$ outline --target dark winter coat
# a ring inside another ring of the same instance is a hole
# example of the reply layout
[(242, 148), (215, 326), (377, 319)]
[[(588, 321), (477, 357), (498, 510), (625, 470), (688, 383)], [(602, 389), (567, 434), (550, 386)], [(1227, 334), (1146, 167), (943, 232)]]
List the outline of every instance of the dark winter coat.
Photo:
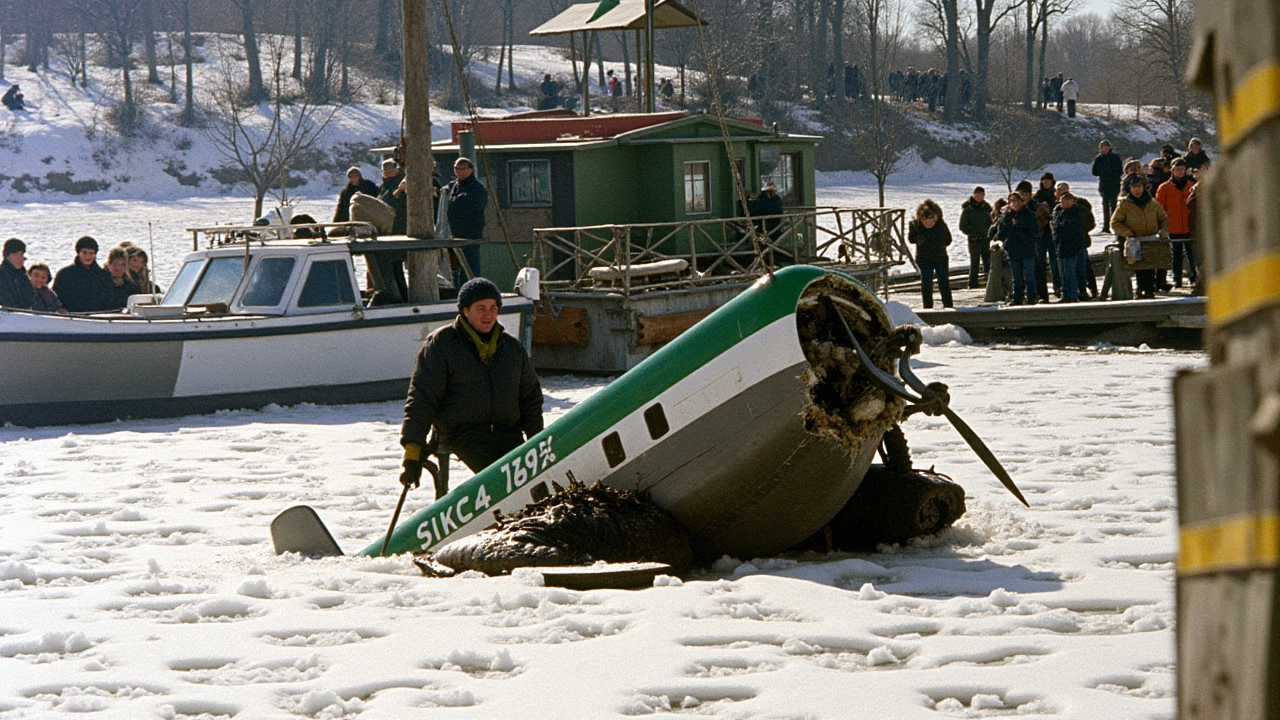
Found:
[(41, 312), (55, 313), (62, 309), (62, 304), (57, 296), (50, 287), (46, 286), (39, 290), (35, 291), (35, 300), (32, 309)]
[(488, 191), (473, 173), (464, 182), (454, 181), (444, 188), (449, 198), (448, 212), (449, 226), (454, 239), (465, 239), (478, 240), (483, 238), (485, 225), (485, 215), (488, 199)]
[(992, 206), (984, 200), (980, 202), (971, 197), (962, 204), (962, 210), (959, 223), (959, 230), (972, 242), (980, 241), (986, 243), (992, 223), (991, 217)]
[(1100, 153), (1094, 159), (1091, 170), (1091, 174), (1099, 178), (1099, 190), (1105, 195), (1118, 195), (1121, 187), (1121, 177), (1123, 173), (1123, 160), (1112, 150), (1106, 154)]
[(771, 195), (762, 192), (754, 203), (748, 203), (752, 216), (771, 216), (783, 214), (783, 198), (775, 192)]
[(919, 220), (912, 220), (908, 227), (908, 242), (917, 245), (917, 259), (938, 263), (944, 263), (948, 261), (948, 254), (946, 248), (951, 244), (952, 235), (944, 220), (939, 218), (932, 228), (926, 228)]
[(1053, 187), (1046, 188), (1040, 186), (1033, 195), (1033, 197), (1037, 204), (1047, 204), (1051, 210), (1057, 203), (1055, 192)]
[(121, 278), (122, 282), (117, 285), (112, 278), (111, 280), (108, 272), (112, 293), (111, 310), (120, 310), (126, 308), (129, 296), (141, 293), (139, 286), (126, 274)]
[(8, 308), (31, 310), (34, 304), (34, 289), (27, 274), (23, 269), (14, 267), (12, 263), (2, 259), (0, 263), (0, 306)]
[(1006, 210), (997, 223), (997, 237), (1004, 241), (1005, 250), (1011, 260), (1022, 260), (1034, 258), (1036, 253), (1036, 240), (1041, 230), (1034, 211), (1025, 206), (1017, 211)]
[[(434, 424), (446, 439), (450, 434), (467, 427), (491, 424), (520, 430), (529, 438), (543, 428), (541, 389), (530, 359), (518, 340), (503, 332), (495, 354), (487, 365), (481, 361), (479, 352), (460, 324), (467, 321), (460, 317), (454, 323), (430, 334), (419, 351), (411, 379), (401, 434), (401, 443), (424, 445), (427, 433)], [(501, 327), (495, 324), (494, 332), (502, 332)]]
[(85, 266), (76, 261), (58, 271), (52, 286), (65, 308), (70, 312), (84, 313), (105, 311), (113, 308), (114, 291), (110, 274), (107, 270), (95, 264)]
[(350, 220), (350, 211), (349, 207), (351, 198), (357, 193), (377, 197), (379, 193), (379, 186), (368, 179), (363, 178), (356, 185), (346, 184), (340, 194), (336, 210), (334, 215), (333, 222), (346, 222)]
[(1060, 206), (1054, 210), (1052, 224), (1052, 236), (1060, 258), (1071, 258), (1077, 256), (1086, 249), (1085, 210), (1077, 204), (1068, 209)]
[(394, 209), (395, 215), (391, 234), (402, 235), (407, 232), (407, 194), (396, 195), (394, 192), (405, 178), (404, 173), (402, 172), (390, 178), (384, 178), (377, 194), (378, 198)]
[(1096, 222), (1091, 203), (1083, 198), (1076, 196), (1076, 206), (1081, 208), (1084, 216), (1085, 246), (1087, 248), (1091, 246), (1091, 240), (1089, 235), (1096, 227)]

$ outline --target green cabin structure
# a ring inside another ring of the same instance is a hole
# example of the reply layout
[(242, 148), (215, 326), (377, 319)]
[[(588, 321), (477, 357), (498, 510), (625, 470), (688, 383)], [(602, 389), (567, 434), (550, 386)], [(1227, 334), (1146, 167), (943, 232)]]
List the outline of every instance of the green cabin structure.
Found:
[[(752, 120), (724, 119), (724, 130), (716, 117), (679, 111), (647, 114), (605, 114), (584, 116), (563, 109), (453, 123), (451, 139), (433, 144), (433, 152), (441, 182), (452, 180), (452, 164), (460, 154), (469, 154), (468, 130), (483, 152), (476, 159), (477, 174), (496, 198), (502, 214), (501, 222), (491, 201), (487, 211), (486, 236), (481, 256), (481, 273), (506, 289), (513, 286), (515, 276), (530, 250), (535, 229), (696, 221), (741, 217), (742, 212), (726, 150), (725, 130), (747, 194), (759, 192), (766, 182), (773, 181), (787, 208), (814, 207), (815, 149), (821, 137), (786, 133)], [(374, 151), (389, 155), (395, 148), (378, 148)]]

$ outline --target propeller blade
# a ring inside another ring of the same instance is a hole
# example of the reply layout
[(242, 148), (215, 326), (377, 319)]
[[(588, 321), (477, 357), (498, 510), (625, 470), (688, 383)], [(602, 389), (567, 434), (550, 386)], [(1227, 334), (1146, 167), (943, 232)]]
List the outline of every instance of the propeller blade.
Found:
[(1010, 492), (1028, 508), (1029, 504), (1012, 479), (991, 450), (985, 444), (973, 429), (952, 410), (944, 405), (943, 413), (975, 453)]

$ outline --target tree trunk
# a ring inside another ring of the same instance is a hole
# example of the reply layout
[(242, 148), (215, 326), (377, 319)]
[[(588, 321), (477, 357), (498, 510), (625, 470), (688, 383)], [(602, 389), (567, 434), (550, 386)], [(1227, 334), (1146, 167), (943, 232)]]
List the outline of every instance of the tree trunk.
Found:
[(1040, 27), (1041, 37), (1038, 58), (1038, 72), (1035, 77), (1043, 78), (1048, 77), (1046, 70), (1046, 55), (1048, 36), (1049, 0), (1041, 0), (1040, 20)]
[(829, 0), (817, 0), (819, 5), (817, 22), (813, 29), (812, 37), (814, 41), (811, 47), (814, 54), (814, 62), (816, 73), (816, 86), (815, 99), (821, 101), (826, 98), (828, 89), (833, 77), (827, 73), (831, 68), (827, 54), (828, 44), (826, 36), (830, 23)]
[(242, 23), (243, 41), (248, 69), (248, 86), (246, 90), (246, 100), (252, 103), (257, 103), (266, 97), (261, 69), (260, 57), (254, 24), (253, 10), (255, 0), (242, 0), (240, 6), (242, 17)]
[(509, 5), (510, 9), (507, 20), (508, 47), (507, 60), (508, 84), (508, 90), (513, 91), (517, 88), (514, 79), (514, 63), (513, 59), (515, 34), (515, 13), (514, 0), (510, 0)]
[[(402, 2), (405, 93), (404, 100), (405, 122), (404, 156), (406, 160), (407, 198), (407, 234), (414, 238), (435, 239), (435, 232), (430, 215), (432, 186), (431, 181), (431, 128), (429, 98), (429, 82), (425, 7), (420, 2)], [(438, 252), (417, 250), (407, 253), (408, 287), (409, 301), (417, 303), (439, 301)]]
[(87, 48), (87, 42), (86, 33), (80, 32), (78, 36), (79, 53), (81, 58), (80, 69), (81, 78), (80, 83), (82, 88), (87, 87), (87, 67), (88, 63)]
[(947, 122), (957, 122), (960, 118), (959, 42), (958, 5), (959, 0), (942, 0), (946, 24), (946, 82), (943, 119)]
[(389, 57), (390, 49), (390, 19), (393, 0), (378, 0), (376, 15), (376, 25), (373, 51), (377, 57), (385, 59)]
[(7, 60), (6, 56), (5, 39), (3, 31), (4, 25), (0, 25), (0, 82), (5, 82), (4, 69)]
[(843, 70), (845, 59), (843, 44), (843, 30), (845, 6), (845, 0), (832, 0), (830, 19), (832, 38), (832, 51), (837, 75), (836, 80), (839, 90), (838, 95), (843, 95)]
[(294, 34), (294, 45), (293, 64), (291, 72), (291, 77), (298, 81), (302, 80), (303, 35), (302, 30), (302, 11), (301, 2), (295, 2), (293, 6)]
[(1025, 71), (1023, 101), (1024, 109), (1031, 110), (1033, 106), (1032, 102), (1035, 41), (1035, 34), (1036, 26), (1033, 22), (1034, 18), (1035, 4), (1033, 0), (1026, 0), (1025, 4), (1026, 10), (1025, 45)]
[(349, 75), (348, 72), (349, 65), (350, 33), (342, 33), (341, 60), (341, 69), (340, 94), (344, 102), (349, 99), (350, 95)]
[(631, 73), (631, 67), (629, 53), (629, 45), (628, 45), (625, 30), (621, 35), (621, 41), (620, 43), (622, 50), (624, 66), (624, 76), (623, 80), (624, 86), (624, 92), (626, 96), (630, 97), (632, 92)]
[(154, 15), (152, 2), (145, 0), (142, 5), (145, 60), (148, 68), (147, 83), (159, 85), (161, 81), (158, 71), (156, 52)]
[(501, 94), (501, 84), (504, 65), (506, 59), (507, 41), (506, 30), (504, 25), (499, 48), (500, 52), (497, 64), (496, 80), (494, 89), (496, 94)]
[(193, 88), (194, 88), (190, 9), (190, 0), (183, 0), (182, 5), (183, 38), (185, 77), (185, 100), (181, 123), (186, 126), (191, 126), (195, 121), (194, 111)]
[(986, 107), (988, 99), (988, 88), (991, 34), (992, 34), (991, 17), (995, 0), (988, 0), (984, 6), (984, 0), (976, 0), (976, 14), (977, 18), (975, 30), (977, 62), (973, 79), (974, 89), (974, 119), (979, 122), (986, 121)]
[(581, 93), (582, 86), (578, 69), (576, 48), (575, 33), (571, 32), (568, 35), (570, 54), (570, 60), (575, 90), (576, 93)]
[(597, 78), (598, 86), (603, 87), (605, 84), (605, 72), (601, 42), (598, 32), (592, 34), (593, 51), (596, 57), (597, 65)]

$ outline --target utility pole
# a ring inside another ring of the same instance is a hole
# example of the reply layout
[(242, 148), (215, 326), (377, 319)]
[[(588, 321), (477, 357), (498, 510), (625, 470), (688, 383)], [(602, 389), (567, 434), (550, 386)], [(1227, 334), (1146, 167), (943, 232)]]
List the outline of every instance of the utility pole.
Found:
[[(404, 106), (405, 135), (402, 159), (407, 177), (407, 215), (406, 234), (410, 237), (423, 240), (435, 240), (434, 220), (431, 216), (431, 168), (432, 164), (431, 141), (425, 0), (402, 0), (404, 76)], [(410, 302), (430, 302), (439, 300), (438, 272), (439, 268), (439, 253), (434, 250), (412, 250), (407, 253), (408, 293)]]

